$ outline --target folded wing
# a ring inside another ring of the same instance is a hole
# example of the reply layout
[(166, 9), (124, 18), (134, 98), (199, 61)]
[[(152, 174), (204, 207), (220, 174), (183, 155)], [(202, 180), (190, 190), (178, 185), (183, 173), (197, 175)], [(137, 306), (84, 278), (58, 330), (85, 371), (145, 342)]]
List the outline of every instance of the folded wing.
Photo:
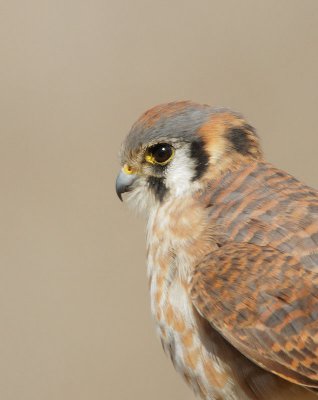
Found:
[(313, 388), (318, 387), (318, 274), (303, 267), (298, 260), (270, 247), (263, 247), (247, 243), (228, 243), (207, 256), (196, 268), (192, 278), (191, 295), (194, 305), (202, 316), (235, 347), (248, 358), (265, 369), (295, 383)]

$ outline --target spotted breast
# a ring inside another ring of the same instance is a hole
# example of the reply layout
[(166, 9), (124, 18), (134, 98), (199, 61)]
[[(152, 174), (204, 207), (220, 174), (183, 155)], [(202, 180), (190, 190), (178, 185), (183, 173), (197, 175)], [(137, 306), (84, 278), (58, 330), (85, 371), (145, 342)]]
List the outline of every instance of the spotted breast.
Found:
[[(273, 222), (270, 218), (272, 208), (280, 204), (277, 196), (268, 196), (268, 185), (273, 184), (278, 190), (274, 192), (279, 194), (282, 177), (274, 174), (271, 166), (255, 164), (225, 176), (211, 185), (207, 190), (199, 192), (195, 195), (169, 201), (153, 210), (149, 218), (147, 239), (148, 251), (147, 262), (151, 301), (151, 309), (155, 319), (158, 333), (165, 351), (170, 357), (176, 369), (201, 398), (207, 400), (241, 400), (262, 399), (266, 400), (283, 399), (313, 399), (317, 396), (302, 388), (297, 387), (257, 366), (239, 352), (227, 341), (198, 313), (189, 296), (193, 271), (205, 256), (219, 249), (230, 240), (243, 240), (265, 243), (264, 237), (258, 234), (259, 227), (258, 216), (267, 212), (268, 226), (262, 221), (262, 229), (274, 231), (267, 241), (276, 239), (275, 245), (286, 246), (286, 241), (282, 240), (280, 228), (273, 229)], [(266, 193), (266, 201), (249, 196), (247, 201), (246, 191), (252, 192), (256, 190), (253, 180), (259, 180), (261, 175), (264, 180), (264, 186), (257, 185), (257, 189)], [(285, 176), (288, 185), (297, 185), (297, 181)], [(253, 216), (252, 209), (256, 211)]]

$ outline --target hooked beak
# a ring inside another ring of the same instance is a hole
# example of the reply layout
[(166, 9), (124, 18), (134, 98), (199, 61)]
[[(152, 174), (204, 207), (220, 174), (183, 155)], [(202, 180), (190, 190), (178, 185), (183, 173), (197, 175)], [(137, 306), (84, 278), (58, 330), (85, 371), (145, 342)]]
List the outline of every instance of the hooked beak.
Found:
[(118, 175), (116, 181), (116, 191), (117, 195), (121, 201), (123, 201), (122, 196), (122, 194), (131, 190), (131, 186), (135, 180), (137, 176), (134, 174), (127, 174), (123, 171), (121, 171)]

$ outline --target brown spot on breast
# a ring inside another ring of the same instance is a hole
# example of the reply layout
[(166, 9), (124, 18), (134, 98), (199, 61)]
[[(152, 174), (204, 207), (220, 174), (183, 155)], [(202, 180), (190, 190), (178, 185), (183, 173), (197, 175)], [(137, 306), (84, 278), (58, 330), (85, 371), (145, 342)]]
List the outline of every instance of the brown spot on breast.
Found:
[(162, 296), (162, 292), (161, 290), (157, 290), (155, 296), (155, 300), (156, 304), (159, 304)]
[(171, 326), (172, 324), (173, 319), (174, 317), (174, 313), (172, 308), (170, 304), (168, 304), (164, 313), (165, 313), (165, 316), (167, 324)]
[(180, 333), (184, 332), (186, 328), (185, 323), (181, 316), (181, 315), (175, 313), (173, 307), (169, 304), (168, 304), (164, 312), (165, 318), (166, 321), (169, 326), (173, 327), (173, 328), (176, 332)]
[(173, 322), (173, 326), (175, 330), (179, 333), (182, 333), (185, 329), (185, 324), (182, 318), (180, 317), (175, 317), (174, 321)]
[(184, 357), (184, 361), (187, 367), (192, 370), (196, 368), (198, 361), (200, 353), (200, 351), (197, 347), (197, 349), (191, 351), (187, 351)]
[(156, 279), (157, 287), (157, 289), (161, 289), (164, 281), (164, 276), (162, 275), (158, 275)]
[(161, 271), (162, 272), (166, 271), (168, 269), (169, 265), (169, 257), (165, 255), (163, 256), (158, 258), (156, 262), (158, 265)]
[(192, 346), (193, 342), (193, 334), (191, 330), (187, 330), (181, 337), (181, 340), (183, 344), (186, 348), (190, 348)]
[(212, 386), (218, 388), (223, 388), (227, 381), (228, 377), (228, 375), (224, 372), (220, 372), (215, 369), (212, 365), (211, 362), (208, 361), (204, 363), (204, 369), (206, 377)]

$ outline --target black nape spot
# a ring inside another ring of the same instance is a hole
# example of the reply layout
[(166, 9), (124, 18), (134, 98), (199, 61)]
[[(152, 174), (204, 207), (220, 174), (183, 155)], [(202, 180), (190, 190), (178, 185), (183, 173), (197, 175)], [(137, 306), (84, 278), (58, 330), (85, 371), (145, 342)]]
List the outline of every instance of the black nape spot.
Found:
[(234, 149), (238, 152), (243, 155), (249, 155), (250, 153), (251, 147), (250, 132), (254, 133), (254, 128), (248, 125), (244, 126), (230, 129), (227, 134), (228, 139), (231, 143)]
[(207, 151), (205, 150), (204, 143), (202, 139), (199, 138), (197, 139), (191, 143), (190, 151), (190, 155), (193, 160), (194, 158), (195, 164), (195, 173), (193, 177), (192, 176), (192, 181), (194, 181), (200, 178), (204, 173), (207, 170), (209, 162), (209, 155)]
[(167, 187), (166, 187), (164, 182), (164, 178), (160, 178), (152, 176), (148, 177), (148, 182), (150, 190), (152, 190), (153, 193), (156, 199), (162, 202), (165, 196), (168, 191)]

